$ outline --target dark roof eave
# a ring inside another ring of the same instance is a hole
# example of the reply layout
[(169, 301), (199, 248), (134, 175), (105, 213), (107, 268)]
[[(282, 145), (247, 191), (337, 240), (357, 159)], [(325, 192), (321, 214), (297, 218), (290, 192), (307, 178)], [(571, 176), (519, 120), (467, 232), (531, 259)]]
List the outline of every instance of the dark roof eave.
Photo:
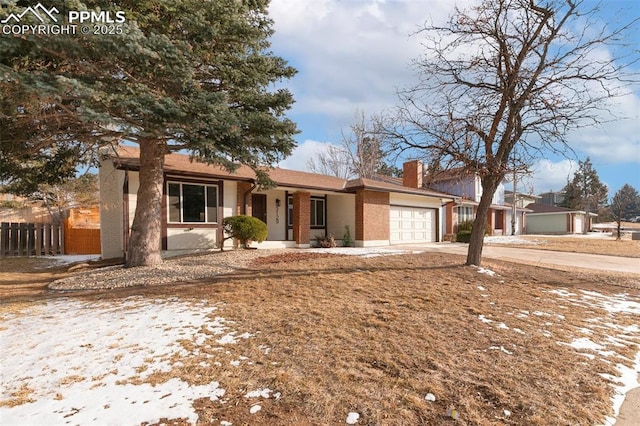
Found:
[[(190, 171), (186, 171), (179, 169), (174, 169), (165, 167), (163, 171), (166, 175), (170, 175), (184, 177), (190, 177), (212, 179), (217, 179), (235, 181), (255, 182), (255, 178), (250, 178), (239, 176), (235, 176), (231, 174), (202, 173)], [(344, 189), (330, 188), (319, 186), (273, 181), (279, 186), (294, 188), (340, 193), (341, 192), (345, 192)], [(139, 162), (135, 159), (114, 159), (114, 167), (118, 169), (134, 171), (139, 171), (140, 167)]]
[[(208, 179), (215, 179), (239, 181), (254, 182), (254, 179), (238, 176), (208, 173), (204, 173), (167, 168), (165, 167), (162, 172), (166, 175), (171, 175), (175, 176)], [(124, 159), (114, 159), (114, 167), (121, 170), (138, 171), (140, 170), (140, 165), (136, 160), (130, 159), (122, 160)]]
[(443, 202), (449, 202), (454, 201), (454, 198), (445, 194), (431, 193), (417, 190), (410, 188), (404, 189), (400, 187), (392, 189), (390, 188), (378, 187), (367, 185), (361, 184), (356, 186), (350, 186), (345, 188), (340, 192), (354, 193), (361, 189), (373, 191), (378, 192), (397, 193), (401, 193), (413, 195), (423, 196), (440, 199)]

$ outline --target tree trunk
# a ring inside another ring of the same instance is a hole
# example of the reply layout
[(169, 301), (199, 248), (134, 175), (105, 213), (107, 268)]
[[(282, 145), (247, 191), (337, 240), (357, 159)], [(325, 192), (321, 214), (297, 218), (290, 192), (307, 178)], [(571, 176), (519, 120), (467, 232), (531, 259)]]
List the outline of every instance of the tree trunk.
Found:
[(140, 153), (139, 188), (137, 195), (137, 201), (134, 219), (132, 225), (128, 249), (126, 255), (126, 267), (147, 266), (162, 263), (161, 252), (161, 217), (163, 174), (163, 166), (165, 151), (164, 142), (154, 139), (140, 139)]
[(477, 209), (469, 244), (466, 265), (473, 265), (480, 266), (481, 264), (483, 245), (483, 240), (490, 208), (495, 191), (502, 178), (496, 178), (488, 177), (482, 179), (483, 192)]

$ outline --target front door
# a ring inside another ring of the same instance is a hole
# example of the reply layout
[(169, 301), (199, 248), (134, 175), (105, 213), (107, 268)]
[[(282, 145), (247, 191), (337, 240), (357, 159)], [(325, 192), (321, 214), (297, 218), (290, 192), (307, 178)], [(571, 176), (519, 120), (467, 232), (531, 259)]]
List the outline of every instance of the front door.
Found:
[(258, 218), (266, 224), (267, 222), (267, 207), (266, 200), (267, 198), (265, 194), (252, 194), (252, 216)]

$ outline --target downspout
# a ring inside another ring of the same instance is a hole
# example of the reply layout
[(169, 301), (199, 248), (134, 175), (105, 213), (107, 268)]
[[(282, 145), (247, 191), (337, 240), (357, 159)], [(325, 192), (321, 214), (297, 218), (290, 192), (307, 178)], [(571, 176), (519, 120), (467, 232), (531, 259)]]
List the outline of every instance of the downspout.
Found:
[(246, 215), (247, 213), (248, 197), (257, 186), (257, 184), (255, 181), (252, 186), (244, 193), (243, 206), (243, 214)]

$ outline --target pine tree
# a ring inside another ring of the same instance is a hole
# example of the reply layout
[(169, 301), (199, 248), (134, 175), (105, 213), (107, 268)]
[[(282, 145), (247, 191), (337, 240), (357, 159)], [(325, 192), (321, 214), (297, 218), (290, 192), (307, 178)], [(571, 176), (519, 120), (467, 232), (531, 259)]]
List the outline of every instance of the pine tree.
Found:
[[(272, 23), (267, 14), (268, 0), (221, 0), (207, 1), (179, 0), (160, 2), (147, 0), (110, 2), (84, 1), (85, 8), (125, 12), (126, 20), (116, 34), (0, 36), (0, 162), (6, 157), (15, 158), (15, 149), (46, 158), (52, 147), (80, 146), (85, 150), (125, 140), (140, 145), (140, 189), (129, 242), (127, 266), (149, 265), (160, 262), (160, 222), (164, 155), (172, 151), (187, 150), (199, 161), (219, 164), (231, 169), (242, 163), (254, 168), (261, 183), (270, 182), (259, 167), (274, 164), (289, 154), (295, 145), (292, 137), (297, 127), (283, 115), (294, 101), (287, 89), (275, 87), (279, 82), (295, 75), (295, 70), (270, 51), (268, 38), (273, 34)], [(64, 11), (66, 2), (53, 1), (47, 4)]]
[(589, 157), (584, 161), (579, 161), (579, 166), (571, 181), (568, 182), (564, 188), (565, 196), (562, 206), (573, 209), (585, 211), (587, 217), (584, 223), (584, 233), (588, 232), (589, 226), (589, 214), (598, 210), (607, 203), (608, 195), (608, 187), (601, 182), (596, 170), (594, 169)]

